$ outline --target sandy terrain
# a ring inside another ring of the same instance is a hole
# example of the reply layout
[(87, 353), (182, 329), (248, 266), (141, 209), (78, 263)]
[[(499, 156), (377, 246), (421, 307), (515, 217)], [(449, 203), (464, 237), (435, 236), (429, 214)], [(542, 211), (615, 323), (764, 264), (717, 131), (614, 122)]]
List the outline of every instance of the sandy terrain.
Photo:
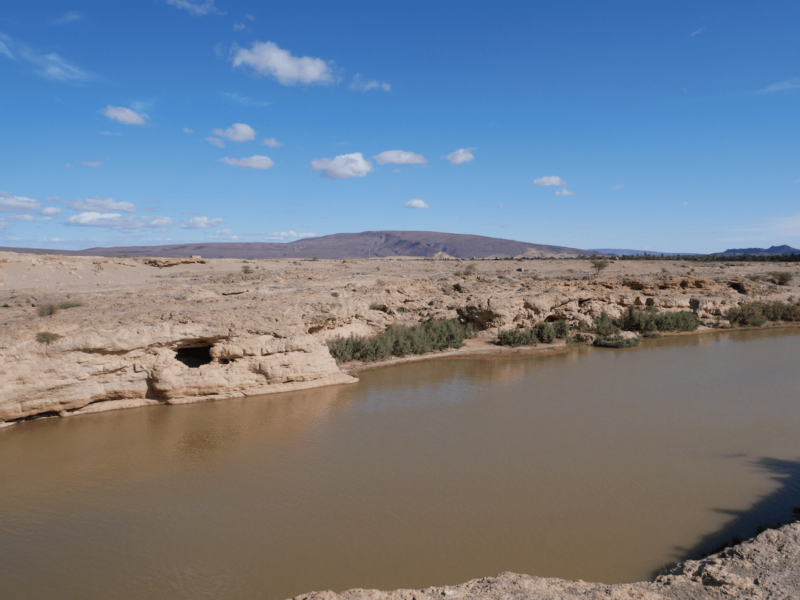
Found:
[[(159, 403), (178, 403), (264, 393), (357, 381), (337, 367), (324, 344), (330, 336), (370, 335), (393, 323), (413, 324), (433, 318), (461, 318), (479, 329), (479, 338), (455, 354), (501, 352), (491, 341), (500, 330), (560, 319), (590, 324), (604, 311), (616, 317), (629, 305), (652, 305), (666, 311), (687, 309), (691, 298), (700, 300), (699, 314), (710, 324), (737, 303), (762, 298), (785, 299), (798, 294), (796, 282), (788, 286), (752, 281), (745, 276), (786, 269), (799, 275), (797, 266), (756, 263), (707, 264), (653, 261), (615, 261), (597, 278), (589, 262), (578, 260), (461, 261), (402, 258), (333, 261), (302, 259), (121, 259), (0, 253), (0, 424), (36, 416), (73, 414)], [(49, 303), (66, 307), (49, 316), (39, 316), (39, 309)], [(61, 336), (48, 344), (37, 342), (37, 335), (44, 332)]]

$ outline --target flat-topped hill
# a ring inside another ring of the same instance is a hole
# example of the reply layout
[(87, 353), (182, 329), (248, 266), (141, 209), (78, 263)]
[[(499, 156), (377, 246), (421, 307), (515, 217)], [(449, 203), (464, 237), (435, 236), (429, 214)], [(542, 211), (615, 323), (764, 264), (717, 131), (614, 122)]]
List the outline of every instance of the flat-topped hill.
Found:
[(126, 254), (132, 257), (153, 256), (173, 256), (184, 257), (199, 255), (205, 258), (306, 258), (335, 259), (404, 256), (419, 257), (433, 257), (441, 253), (457, 258), (513, 257), (523, 255), (534, 257), (550, 256), (565, 257), (593, 253), (587, 250), (558, 246), (537, 244), (475, 235), (417, 231), (369, 231), (358, 233), (343, 233), (304, 239), (286, 243), (197, 243), (168, 245), (97, 248), (75, 251), (0, 248), (4, 251), (17, 251), (69, 255), (98, 256), (115, 256), (119, 254)]

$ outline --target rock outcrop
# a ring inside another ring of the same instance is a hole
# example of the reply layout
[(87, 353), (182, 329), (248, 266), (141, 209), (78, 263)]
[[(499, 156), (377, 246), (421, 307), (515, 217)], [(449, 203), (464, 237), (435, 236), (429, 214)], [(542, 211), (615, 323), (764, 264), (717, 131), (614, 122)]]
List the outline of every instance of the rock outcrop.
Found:
[(371, 335), (392, 324), (413, 324), (432, 319), (457, 318), (472, 325), (481, 338), (494, 338), (500, 330), (562, 320), (585, 331), (604, 312), (616, 318), (629, 306), (651, 306), (663, 311), (688, 310), (691, 298), (697, 300), (699, 316), (710, 323), (741, 302), (763, 296), (778, 298), (792, 294), (792, 287), (780, 288), (744, 276), (762, 266), (736, 267), (736, 274), (715, 264), (689, 269), (681, 263), (615, 262), (600, 278), (592, 276), (590, 263), (581, 260), (493, 261), (468, 262), (384, 259), (335, 261), (263, 260), (147, 259), (47, 256), (0, 253), (0, 425), (32, 417), (79, 414), (107, 409), (259, 394), (356, 381), (341, 372), (328, 352), (325, 341), (335, 336)]
[(685, 561), (653, 581), (612, 585), (527, 576), (508, 572), (496, 576), (477, 579), (460, 585), (412, 590), (383, 591), (356, 589), (337, 594), (330, 591), (315, 592), (298, 596), (295, 600), (551, 600), (707, 600), (718, 599), (779, 600), (800, 598), (800, 522), (774, 530), (765, 531), (755, 538), (701, 560)]

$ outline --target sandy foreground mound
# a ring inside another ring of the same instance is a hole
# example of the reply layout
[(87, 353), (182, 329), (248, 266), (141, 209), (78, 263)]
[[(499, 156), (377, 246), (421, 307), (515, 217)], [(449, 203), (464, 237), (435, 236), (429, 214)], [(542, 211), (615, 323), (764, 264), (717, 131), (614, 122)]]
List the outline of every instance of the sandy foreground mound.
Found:
[(660, 576), (653, 582), (609, 585), (521, 575), (508, 572), (498, 576), (474, 580), (460, 585), (412, 590), (383, 591), (355, 589), (338, 594), (328, 591), (299, 595), (295, 600), (454, 600), (470, 599), (501, 600), (649, 600), (672, 599), (698, 600), (715, 599), (796, 599), (800, 597), (800, 523), (795, 523), (776, 530), (767, 530), (753, 539), (699, 561), (687, 561), (679, 564), (668, 573)]
[[(501, 330), (566, 318), (573, 326), (581, 321), (590, 324), (604, 312), (617, 317), (628, 305), (653, 306), (665, 311), (686, 310), (692, 297), (700, 301), (699, 315), (710, 322), (734, 305), (760, 297), (787, 298), (795, 289), (751, 281), (745, 276), (776, 269), (776, 265), (694, 266), (690, 263), (616, 261), (597, 278), (586, 260), (465, 261), (420, 259), (326, 260), (261, 260), (182, 258), (102, 258), (0, 253), (0, 425), (38, 416), (64, 416), (153, 404), (174, 404), (356, 382), (340, 370), (326, 348), (326, 340), (334, 336), (371, 335), (394, 323), (414, 324), (431, 319), (459, 318), (474, 325), (485, 343)], [(42, 310), (50, 304), (58, 309), (50, 314)]]

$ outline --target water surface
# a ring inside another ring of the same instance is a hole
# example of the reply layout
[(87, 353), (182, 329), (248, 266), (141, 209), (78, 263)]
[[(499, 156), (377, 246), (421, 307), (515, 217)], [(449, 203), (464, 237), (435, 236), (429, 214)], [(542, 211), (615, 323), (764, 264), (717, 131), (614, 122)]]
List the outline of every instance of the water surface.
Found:
[(630, 350), (580, 348), (559, 356), (489, 361), (468, 360), (415, 363), (364, 373), (359, 384), (254, 398), (170, 407), (156, 407), (29, 422), (0, 431), (0, 596), (10, 599), (281, 599), (320, 589), (423, 587), (456, 583), (505, 571), (614, 583), (648, 578), (660, 567), (775, 519), (788, 519), (800, 493), (799, 331), (781, 330), (716, 334), (655, 340)]

